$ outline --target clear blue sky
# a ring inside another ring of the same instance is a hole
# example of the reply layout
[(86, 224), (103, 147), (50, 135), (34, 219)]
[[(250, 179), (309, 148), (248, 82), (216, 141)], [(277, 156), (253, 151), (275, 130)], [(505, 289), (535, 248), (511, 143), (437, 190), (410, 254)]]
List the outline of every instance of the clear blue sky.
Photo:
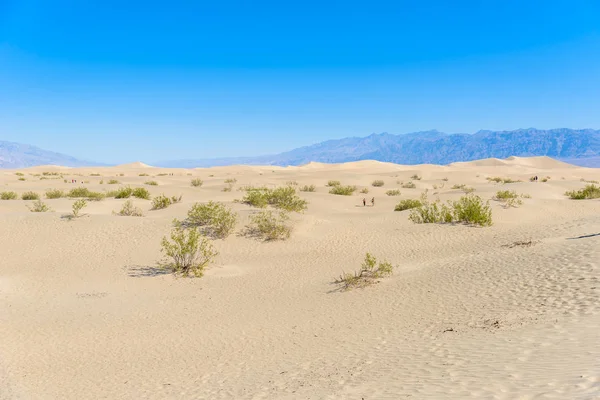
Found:
[(480, 129), (504, 130), (532, 127), (600, 128), (600, 1), (505, 0), (455, 1), (211, 1), (68, 1), (0, 0), (0, 140), (17, 141), (95, 161), (122, 162), (271, 154), (324, 140), (382, 132), (399, 133), (433, 129), (449, 132), (474, 132)]

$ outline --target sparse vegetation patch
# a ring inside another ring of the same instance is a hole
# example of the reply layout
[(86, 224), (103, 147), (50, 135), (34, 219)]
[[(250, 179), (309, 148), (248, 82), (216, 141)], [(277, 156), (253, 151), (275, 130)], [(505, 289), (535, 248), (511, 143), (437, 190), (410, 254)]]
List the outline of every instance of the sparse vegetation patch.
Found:
[(39, 199), (37, 199), (33, 204), (32, 206), (27, 206), (30, 210), (32, 212), (47, 212), (52, 211), (50, 207)]
[(21, 197), (22, 200), (39, 200), (40, 198), (39, 194), (36, 193), (31, 191), (30, 191), (23, 193)]
[(576, 191), (566, 191), (565, 195), (574, 200), (593, 199), (600, 198), (600, 187), (593, 184), (584, 186), (584, 188)]
[(382, 180), (375, 180), (370, 184), (375, 187), (380, 187), (384, 186), (384, 181)]
[(205, 268), (213, 262), (218, 253), (207, 238), (203, 237), (197, 228), (184, 229), (183, 227), (179, 226), (172, 229), (170, 239), (164, 237), (161, 243), (162, 248), (161, 250), (164, 255), (164, 259), (159, 264), (160, 267), (167, 269), (176, 274), (186, 277), (192, 275), (196, 277), (203, 276)]
[(16, 192), (12, 191), (6, 191), (0, 193), (0, 200), (16, 200), (18, 199), (18, 195)]
[(204, 234), (223, 239), (230, 235), (235, 228), (238, 215), (225, 205), (221, 203), (211, 201), (207, 203), (195, 203), (189, 211), (187, 219), (182, 223), (176, 221), (176, 225), (197, 226), (202, 228)]
[(338, 195), (342, 195), (349, 196), (353, 194), (357, 189), (356, 186), (349, 186), (351, 185), (345, 186), (340, 186), (342, 185), (338, 186), (334, 186), (330, 189), (329, 193), (331, 194)]
[(399, 202), (395, 207), (394, 211), (401, 211), (408, 210), (414, 208), (419, 207), (422, 205), (421, 201), (414, 199), (407, 199)]
[(378, 263), (376, 258), (369, 253), (367, 253), (359, 271), (352, 273), (344, 273), (334, 282), (339, 285), (341, 290), (345, 291), (357, 288), (362, 288), (377, 283), (379, 279), (392, 275), (393, 273), (394, 266), (387, 261), (380, 262)]
[(284, 240), (290, 237), (292, 227), (287, 224), (289, 217), (286, 212), (280, 211), (276, 213), (270, 210), (265, 210), (251, 216), (251, 221), (247, 228), (247, 234), (261, 238), (266, 241), (279, 240)]

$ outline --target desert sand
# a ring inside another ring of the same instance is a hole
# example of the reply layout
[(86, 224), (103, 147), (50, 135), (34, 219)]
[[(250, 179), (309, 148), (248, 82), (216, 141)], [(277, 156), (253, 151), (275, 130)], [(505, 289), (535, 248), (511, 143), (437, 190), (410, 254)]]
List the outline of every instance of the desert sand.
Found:
[[(89, 203), (84, 216), (73, 221), (61, 217), (71, 212), (72, 199), (44, 200), (54, 211), (31, 213), (23, 200), (0, 200), (0, 399), (558, 399), (600, 399), (600, 200), (569, 200), (563, 192), (584, 187), (584, 181), (600, 180), (600, 170), (576, 167), (543, 157), (527, 158), (512, 157), (451, 164), (406, 166), (370, 161), (331, 165), (314, 163), (299, 167), (241, 166), (200, 169), (159, 169), (139, 163), (107, 168), (70, 168), (50, 166), (0, 171), (0, 191), (35, 192), (84, 186), (100, 192), (120, 186), (105, 184), (111, 178), (133, 187), (145, 187), (154, 195), (183, 195), (183, 201), (164, 210), (150, 211), (150, 201), (133, 199), (145, 212), (144, 218), (112, 215), (126, 200), (108, 199)], [(289, 240), (264, 242), (234, 234), (213, 244), (220, 253), (203, 278), (181, 278), (155, 269), (162, 237), (169, 234), (174, 218), (183, 219), (194, 202), (222, 201), (239, 213), (238, 232), (256, 209), (233, 201), (245, 195), (236, 189), (245, 185), (281, 186), (290, 181), (317, 187), (316, 192), (299, 192), (309, 203), (306, 212), (292, 215), (294, 230)], [(393, 211), (400, 199), (417, 199), (426, 188), (432, 199), (453, 200), (465, 194), (453, 185), (466, 184), (487, 201), (500, 189), (531, 195), (518, 208), (507, 208), (491, 200), (494, 224), (489, 227), (437, 224), (415, 224), (408, 220), (409, 211)], [(357, 271), (367, 251), (398, 266), (392, 276), (366, 288), (340, 292), (333, 282), (342, 272)], [(340, 196), (329, 194), (328, 179), (369, 189), (368, 195)], [(490, 182), (485, 178), (500, 176), (523, 181), (509, 184)], [(222, 191), (230, 177), (238, 180), (231, 192)], [(374, 207), (362, 207), (362, 197), (377, 199)], [(415, 189), (400, 188), (416, 174)], [(203, 187), (191, 187), (191, 178), (204, 179)], [(385, 196), (386, 190), (401, 189), (401, 196)], [(512, 246), (515, 242), (532, 240), (533, 246)], [(376, 178), (385, 181), (383, 188), (370, 186)], [(62, 173), (62, 177), (37, 175), (45, 172)], [(158, 181), (158, 186), (143, 185), (149, 179)], [(528, 180), (538, 174), (539, 182)]]

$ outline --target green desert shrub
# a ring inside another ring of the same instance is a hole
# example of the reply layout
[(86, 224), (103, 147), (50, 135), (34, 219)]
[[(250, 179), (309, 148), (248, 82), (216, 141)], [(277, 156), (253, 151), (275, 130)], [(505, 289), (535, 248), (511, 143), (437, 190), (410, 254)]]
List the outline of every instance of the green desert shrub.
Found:
[(106, 193), (106, 197), (113, 197), (117, 199), (122, 199), (131, 197), (133, 193), (133, 189), (130, 187), (122, 187), (116, 190), (109, 191)]
[(300, 188), (299, 190), (303, 192), (315, 192), (316, 190), (316, 186), (314, 185), (305, 185), (301, 187)]
[(375, 180), (370, 184), (375, 187), (380, 187), (384, 186), (384, 181), (382, 180)]
[(378, 263), (376, 258), (369, 253), (367, 253), (359, 271), (352, 273), (344, 273), (334, 282), (340, 286), (340, 289), (344, 291), (356, 288), (362, 288), (378, 282), (379, 279), (392, 275), (393, 273), (394, 266), (387, 261), (380, 262)]
[(331, 187), (341, 186), (341, 182), (336, 180), (329, 180), (326, 186)]
[(415, 223), (461, 223), (473, 225), (486, 226), (492, 225), (492, 212), (488, 202), (484, 203), (480, 197), (472, 194), (468, 194), (461, 197), (458, 201), (450, 202), (443, 204), (438, 200), (434, 202), (428, 201), (425, 193), (421, 199), (421, 206), (412, 208), (408, 219)]
[(18, 178), (19, 181), (26, 181), (26, 178), (22, 177)]
[(161, 244), (162, 248), (161, 251), (164, 255), (163, 260), (159, 262), (159, 266), (169, 270), (175, 274), (186, 277), (192, 275), (196, 277), (202, 277), (206, 267), (212, 263), (218, 254), (209, 240), (202, 235), (197, 228), (186, 229), (180, 226), (172, 228), (170, 239), (163, 237)]
[(146, 177), (150, 175), (146, 173), (140, 173), (138, 176), (142, 177)]
[(307, 201), (300, 198), (296, 193), (296, 189), (291, 186), (287, 186), (274, 189), (261, 188), (248, 190), (245, 197), (242, 200), (242, 202), (256, 207), (263, 208), (269, 205), (282, 210), (293, 212), (301, 212), (307, 208)]
[(173, 204), (180, 202), (182, 198), (181, 196), (177, 197), (177, 196), (168, 197), (164, 195), (159, 195), (161, 196), (157, 196), (152, 199), (152, 210), (157, 210), (166, 208)]
[(400, 190), (396, 189), (394, 189), (386, 191), (386, 195), (391, 196), (397, 196), (401, 195), (401, 194)]
[(119, 212), (113, 212), (117, 215), (124, 216), (131, 216), (142, 217), (143, 215), (143, 211), (139, 208), (134, 206), (131, 200), (127, 200)]
[(72, 216), (77, 219), (80, 215), (81, 210), (87, 206), (87, 201), (84, 199), (78, 199), (73, 203), (72, 208)]
[(454, 221), (462, 223), (483, 226), (488, 226), (492, 225), (492, 212), (488, 202), (484, 203), (482, 199), (478, 196), (469, 194), (452, 203)]
[(286, 184), (288, 186), (298, 186), (298, 182), (293, 180), (291, 181), (287, 181)]
[(88, 188), (81, 187), (75, 188), (70, 190), (66, 195), (66, 197), (73, 198), (85, 198), (92, 201), (98, 201), (104, 199), (105, 197), (104, 193), (90, 191)]
[(229, 178), (225, 180), (224, 183), (231, 185), (235, 184), (237, 183), (237, 179), (235, 178)]
[(149, 200), (151, 196), (150, 197), (150, 192), (145, 188), (134, 188), (132, 192), (132, 196), (137, 198), (142, 199)]
[(90, 175), (90, 176), (97, 177), (101, 176), (101, 174), (97, 173), (93, 173), (91, 174)]
[(18, 199), (18, 195), (16, 192), (12, 191), (6, 191), (0, 193), (0, 199), (3, 200), (16, 200)]
[(356, 186), (352, 186), (348, 185), (349, 186), (343, 186), (339, 185), (341, 186), (334, 186), (330, 189), (329, 193), (331, 194), (338, 195), (344, 195), (349, 196), (353, 194), (357, 189)]
[(419, 175), (415, 174), (416, 175), (411, 176), (411, 179), (416, 180), (420, 180), (422, 179)]
[(593, 184), (584, 186), (584, 188), (576, 191), (566, 191), (565, 195), (574, 200), (593, 199), (600, 198), (600, 187)]
[(287, 224), (289, 217), (286, 212), (280, 211), (276, 213), (270, 210), (264, 210), (250, 217), (250, 223), (247, 227), (248, 234), (261, 238), (266, 241), (279, 240), (284, 240), (290, 237), (292, 227)]
[(454, 185), (450, 188), (456, 190), (458, 189), (462, 189), (466, 187), (466, 185), (464, 184), (456, 184)]
[(364, 194), (368, 194), (369, 192), (368, 188), (364, 188), (360, 190), (360, 193)]
[(17, 176), (22, 176), (20, 177), (24, 176), (24, 173), (18, 172), (17, 172), (14, 174)]
[(58, 199), (66, 196), (63, 190), (57, 189), (52, 189), (47, 191), (45, 195), (47, 199)]
[(401, 211), (408, 210), (414, 208), (419, 207), (422, 205), (421, 201), (414, 199), (408, 199), (400, 201), (396, 206), (395, 205), (394, 211)]
[(117, 184), (121, 183), (119, 181), (115, 179), (112, 179), (107, 182), (109, 184)]
[(29, 208), (31, 212), (45, 212), (52, 211), (51, 208), (39, 199), (37, 199), (33, 204), (32, 206), (26, 206)]
[(487, 177), (489, 178), (485, 178), (489, 181), (497, 183), (503, 183), (505, 184), (522, 182), (519, 180), (514, 180), (510, 178), (492, 177)]
[(453, 217), (451, 208), (447, 205), (442, 203), (438, 200), (433, 202), (429, 201), (425, 193), (421, 197), (420, 205), (412, 208), (408, 218), (413, 222), (418, 224), (429, 223), (449, 223), (453, 222)]
[(39, 200), (40, 198), (39, 194), (36, 193), (31, 191), (30, 191), (23, 193), (21, 197), (22, 200)]
[(400, 186), (403, 188), (412, 189), (416, 188), (416, 183), (415, 185), (412, 181), (408, 181), (410, 182), (404, 183)]
[(147, 185), (154, 186), (158, 186), (158, 182), (154, 181), (146, 181), (145, 184)]
[(522, 204), (522, 200), (518, 197), (526, 197), (526, 195), (519, 196), (515, 191), (503, 190), (505, 191), (499, 191), (491, 198), (494, 200), (503, 203), (504, 207), (507, 208), (514, 207), (518, 207)]
[(201, 187), (203, 184), (203, 180), (199, 179), (200, 178), (196, 178), (191, 180), (191, 186), (196, 187)]
[(222, 203), (210, 201), (207, 203), (195, 203), (188, 212), (188, 216), (184, 224), (191, 226), (197, 226), (202, 227), (204, 234), (223, 239), (230, 235), (235, 228), (238, 217), (236, 213)]

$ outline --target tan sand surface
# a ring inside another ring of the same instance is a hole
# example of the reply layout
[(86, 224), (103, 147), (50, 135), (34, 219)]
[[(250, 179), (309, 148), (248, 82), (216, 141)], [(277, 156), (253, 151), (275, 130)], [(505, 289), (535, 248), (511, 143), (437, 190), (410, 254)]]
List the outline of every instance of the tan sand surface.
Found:
[[(334, 165), (312, 163), (299, 167), (243, 166), (200, 169), (161, 169), (137, 163), (107, 168), (67, 168), (52, 166), (0, 171), (0, 191), (35, 192), (84, 186), (101, 192), (121, 186), (106, 184), (110, 178), (133, 187), (146, 187), (152, 194), (183, 195), (183, 201), (164, 210), (152, 211), (148, 200), (132, 200), (145, 211), (144, 218), (112, 215), (126, 200), (108, 199), (90, 203), (80, 219), (61, 218), (70, 212), (73, 199), (44, 200), (54, 211), (45, 213), (29, 213), (26, 200), (0, 200), (0, 399), (538, 399), (600, 399), (600, 200), (569, 200), (563, 192), (584, 187), (586, 181), (600, 180), (600, 170), (576, 167), (543, 157), (525, 158), (513, 157), (503, 160), (488, 159), (445, 166), (419, 165), (406, 166), (368, 161)], [(154, 268), (160, 257), (160, 239), (169, 233), (173, 218), (183, 219), (194, 202), (222, 201), (240, 214), (239, 232), (256, 209), (234, 201), (245, 194), (237, 189), (245, 185), (281, 186), (290, 181), (317, 187), (316, 192), (298, 193), (310, 203), (305, 213), (292, 215), (294, 231), (287, 241), (262, 242), (235, 234), (213, 243), (221, 255), (201, 279), (178, 278)], [(492, 200), (494, 226), (482, 228), (461, 225), (415, 224), (408, 220), (409, 211), (393, 212), (400, 199), (417, 199), (426, 188), (433, 199), (454, 200), (465, 194), (451, 186), (465, 184), (486, 200), (506, 189), (530, 195), (519, 208), (506, 208)], [(367, 251), (398, 266), (392, 276), (366, 288), (342, 292), (331, 282), (343, 272), (357, 271)], [(329, 194), (328, 179), (369, 189), (368, 195), (338, 196)], [(486, 178), (495, 176), (523, 181), (509, 184), (489, 182)], [(231, 177), (238, 180), (231, 192), (221, 191)], [(362, 207), (362, 197), (377, 199), (374, 207)], [(203, 187), (191, 187), (191, 178), (203, 178)], [(401, 196), (385, 196), (386, 190), (400, 188)], [(509, 246), (517, 241), (535, 241), (533, 246)], [(550, 177), (547, 182), (529, 182), (531, 176)], [(370, 187), (375, 178), (386, 181), (384, 187)], [(401, 183), (413, 180), (416, 189), (401, 188)], [(143, 185), (148, 179), (158, 181), (158, 186)], [(64, 174), (43, 176), (44, 171)]]

